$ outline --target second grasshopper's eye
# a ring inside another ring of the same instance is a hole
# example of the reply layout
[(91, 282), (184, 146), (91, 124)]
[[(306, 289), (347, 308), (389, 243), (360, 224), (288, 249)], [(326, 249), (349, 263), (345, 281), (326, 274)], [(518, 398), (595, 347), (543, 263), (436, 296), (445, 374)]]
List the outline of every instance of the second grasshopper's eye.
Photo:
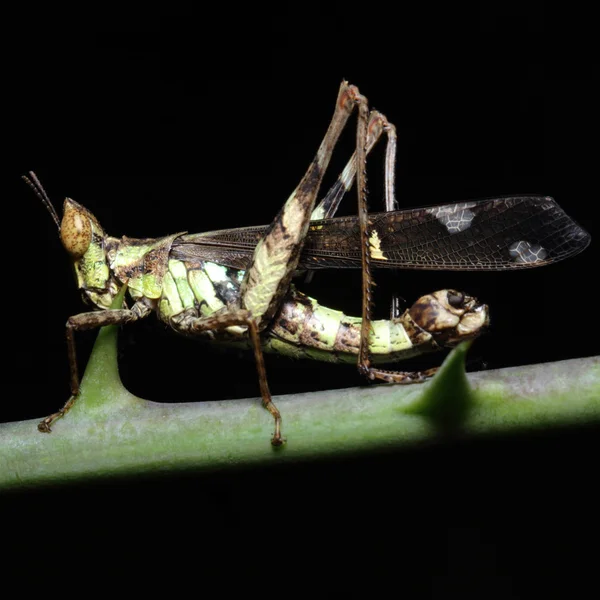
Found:
[(60, 235), (63, 245), (72, 257), (79, 258), (84, 255), (89, 247), (92, 240), (92, 227), (88, 215), (74, 202), (67, 198), (64, 204), (64, 211), (60, 231)]

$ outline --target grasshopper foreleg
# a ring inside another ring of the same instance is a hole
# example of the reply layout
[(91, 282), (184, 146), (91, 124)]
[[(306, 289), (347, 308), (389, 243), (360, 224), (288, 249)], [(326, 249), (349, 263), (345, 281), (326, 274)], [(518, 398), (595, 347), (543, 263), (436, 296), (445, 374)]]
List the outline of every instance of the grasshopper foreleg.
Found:
[(70, 372), (71, 396), (61, 409), (42, 420), (38, 425), (38, 431), (50, 434), (52, 424), (59, 418), (63, 417), (73, 406), (80, 392), (80, 383), (77, 363), (75, 339), (74, 332), (83, 331), (111, 325), (122, 325), (147, 316), (150, 312), (150, 308), (141, 303), (137, 303), (130, 309), (117, 309), (98, 312), (87, 312), (69, 317), (66, 324), (66, 334)]

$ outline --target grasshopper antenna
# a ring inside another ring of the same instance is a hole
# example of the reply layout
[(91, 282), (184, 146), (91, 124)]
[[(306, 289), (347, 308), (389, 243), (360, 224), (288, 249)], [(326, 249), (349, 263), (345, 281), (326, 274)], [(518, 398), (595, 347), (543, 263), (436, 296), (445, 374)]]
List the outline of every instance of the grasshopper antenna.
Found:
[(45, 190), (37, 177), (33, 171), (29, 171), (28, 176), (23, 175), (22, 178), (30, 187), (47, 208), (60, 231), (60, 219)]

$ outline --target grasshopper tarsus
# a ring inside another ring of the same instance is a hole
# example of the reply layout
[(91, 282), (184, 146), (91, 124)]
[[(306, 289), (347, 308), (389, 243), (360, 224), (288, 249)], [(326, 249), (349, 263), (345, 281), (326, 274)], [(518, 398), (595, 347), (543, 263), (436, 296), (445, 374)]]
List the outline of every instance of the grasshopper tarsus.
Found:
[(273, 435), (273, 437), (271, 441), (271, 445), (275, 447), (279, 447), (283, 446), (286, 442), (286, 438), (283, 438), (280, 433), (277, 433)]
[(38, 424), (37, 428), (39, 432), (46, 433), (52, 433), (51, 425), (57, 420), (61, 418), (71, 409), (77, 398), (77, 395), (72, 395), (62, 408), (57, 412), (52, 414), (45, 418)]
[(54, 419), (52, 418), (56, 415), (51, 415), (51, 416), (43, 420), (38, 424), (37, 428), (39, 432), (44, 433), (51, 433), (51, 429), (50, 424)]

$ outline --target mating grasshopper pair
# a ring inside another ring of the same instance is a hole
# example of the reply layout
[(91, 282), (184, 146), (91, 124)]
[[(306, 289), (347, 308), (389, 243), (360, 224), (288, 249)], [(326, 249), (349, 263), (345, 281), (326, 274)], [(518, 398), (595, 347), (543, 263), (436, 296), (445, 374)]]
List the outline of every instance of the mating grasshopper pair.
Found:
[[(39, 431), (50, 432), (52, 423), (67, 412), (80, 394), (74, 332), (116, 324), (124, 324), (148, 317), (153, 312), (179, 334), (254, 350), (262, 402), (274, 418), (273, 446), (282, 445), (281, 416), (271, 399), (263, 358), (263, 351), (333, 362), (357, 362), (359, 371), (369, 379), (395, 383), (417, 383), (432, 377), (436, 369), (420, 372), (390, 371), (373, 366), (456, 344), (479, 335), (488, 326), (488, 307), (462, 292), (444, 289), (422, 297), (400, 316), (393, 310), (390, 320), (371, 320), (371, 267), (461, 270), (507, 270), (548, 264), (578, 253), (586, 247), (590, 237), (549, 197), (519, 196), (401, 211), (396, 210), (394, 175), (396, 142), (395, 129), (380, 112), (369, 111), (367, 101), (355, 86), (342, 82), (332, 119), (315, 159), (270, 226), (240, 228), (192, 235), (179, 233), (156, 239), (117, 238), (106, 235), (93, 213), (69, 198), (64, 201), (62, 221), (33, 172), (24, 178), (49, 210), (60, 232), (61, 240), (73, 263), (78, 286), (84, 299), (97, 310), (69, 317), (66, 327), (72, 394), (63, 408), (40, 422)], [(324, 268), (360, 268), (362, 272), (362, 316), (352, 317), (325, 307), (296, 289), (290, 280), (299, 273)], [(349, 117), (356, 110), (358, 114), (356, 150), (340, 177), (317, 206), (318, 192), (334, 148)], [(367, 214), (366, 158), (382, 135), (387, 137), (385, 160), (385, 213)], [(333, 218), (343, 196), (357, 180), (358, 216)], [(130, 308), (110, 309), (114, 298), (125, 284), (133, 303)]]

